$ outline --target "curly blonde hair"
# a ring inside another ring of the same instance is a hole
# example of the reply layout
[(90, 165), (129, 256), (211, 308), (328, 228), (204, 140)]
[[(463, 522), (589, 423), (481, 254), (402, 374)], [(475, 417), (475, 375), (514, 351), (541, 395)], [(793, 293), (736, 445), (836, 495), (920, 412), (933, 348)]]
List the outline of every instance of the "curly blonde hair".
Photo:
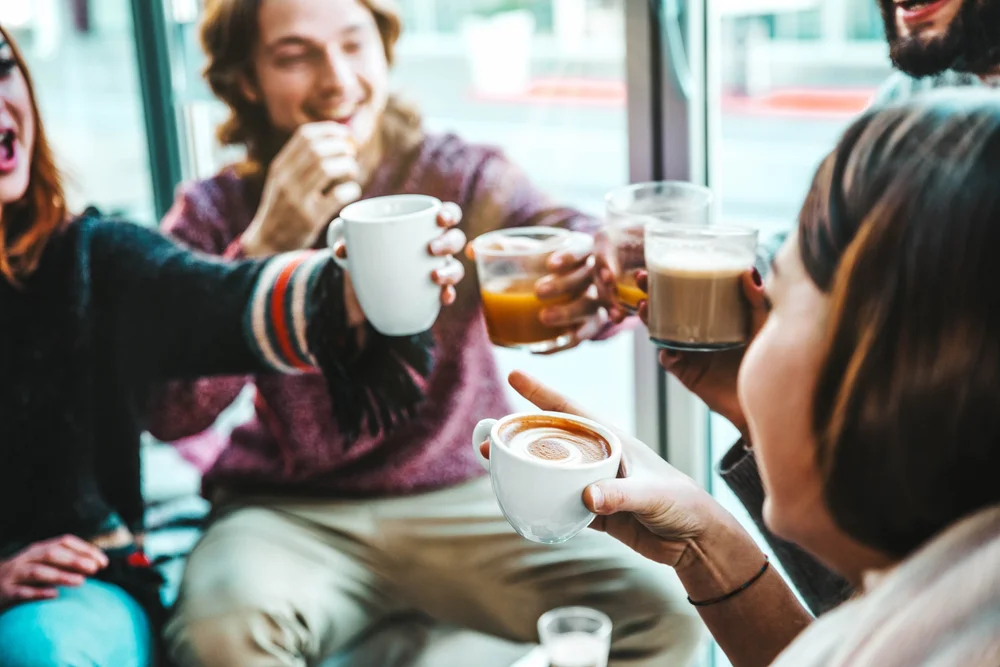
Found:
[[(280, 149), (285, 139), (276, 135), (263, 105), (248, 100), (243, 92), (242, 83), (247, 78), (253, 79), (253, 52), (259, 39), (258, 16), (263, 0), (206, 0), (200, 30), (201, 42), (208, 61), (202, 73), (212, 91), (229, 108), (229, 117), (217, 128), (217, 138), (224, 145), (244, 145), (247, 150), (247, 160), (243, 167), (245, 171), (258, 173), (265, 170)], [(401, 15), (395, 0), (357, 0), (372, 12), (382, 39), (388, 64), (393, 65), (396, 44), (402, 32)], [(415, 109), (399, 100), (396, 96), (391, 96), (383, 117), (381, 131), (390, 134), (389, 142), (412, 141), (419, 132), (421, 121)]]

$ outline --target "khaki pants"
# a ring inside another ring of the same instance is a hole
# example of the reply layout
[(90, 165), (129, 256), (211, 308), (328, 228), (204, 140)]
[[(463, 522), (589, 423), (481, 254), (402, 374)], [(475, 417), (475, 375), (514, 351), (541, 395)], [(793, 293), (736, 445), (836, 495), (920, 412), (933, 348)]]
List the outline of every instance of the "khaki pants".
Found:
[(543, 612), (558, 606), (583, 605), (603, 610), (614, 620), (612, 666), (686, 666), (698, 647), (702, 626), (671, 569), (645, 559), (609, 537), (589, 530), (562, 546), (547, 546), (526, 541), (514, 532), (500, 513), (487, 478), (420, 496), (351, 502), (244, 499), (224, 505), (189, 559), (175, 615), (166, 630), (167, 642), (183, 667), (310, 667), (350, 644), (387, 616), (416, 610), (448, 623), (519, 642), (537, 642), (536, 621)]

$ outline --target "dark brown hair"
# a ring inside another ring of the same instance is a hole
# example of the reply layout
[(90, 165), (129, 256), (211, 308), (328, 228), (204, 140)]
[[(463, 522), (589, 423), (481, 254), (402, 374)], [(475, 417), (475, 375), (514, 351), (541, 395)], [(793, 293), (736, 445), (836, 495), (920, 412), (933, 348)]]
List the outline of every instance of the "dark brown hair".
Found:
[[(264, 104), (247, 100), (241, 82), (254, 80), (253, 54), (259, 39), (259, 10), (264, 0), (206, 0), (201, 25), (201, 42), (208, 61), (204, 69), (205, 79), (216, 96), (229, 107), (229, 117), (218, 127), (217, 136), (223, 145), (244, 145), (247, 149), (247, 160), (244, 171), (259, 172), (267, 167), (287, 138), (276, 134), (269, 120)], [(395, 47), (402, 31), (401, 16), (394, 0), (358, 0), (372, 12), (379, 30), (389, 64), (393, 64)], [(419, 117), (413, 109), (391, 96), (387, 112), (401, 116), (405, 123), (419, 125)]]
[(32, 150), (28, 187), (22, 200), (4, 206), (0, 221), (0, 273), (11, 283), (18, 284), (35, 270), (49, 238), (67, 222), (67, 211), (61, 178), (53, 157), (39, 113), (32, 81), (24, 59), (16, 44), (6, 30), (0, 25), (0, 34), (10, 47), (18, 69), (24, 77), (31, 102), (31, 111), (35, 127), (34, 146)]
[(849, 128), (839, 146), (821, 165), (800, 216), (799, 251), (809, 276), (831, 299), (827, 352), (815, 395), (814, 424), (827, 504), (840, 527), (862, 543), (901, 558), (959, 518), (1000, 501), (1000, 346), (1000, 106), (988, 92), (946, 92), (906, 104), (868, 112)]

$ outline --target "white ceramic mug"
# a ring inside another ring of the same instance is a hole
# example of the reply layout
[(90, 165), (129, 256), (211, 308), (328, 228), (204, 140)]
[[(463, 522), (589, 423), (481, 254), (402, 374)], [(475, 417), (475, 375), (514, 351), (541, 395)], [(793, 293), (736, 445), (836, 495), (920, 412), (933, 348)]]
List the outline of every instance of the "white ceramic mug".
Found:
[(353, 287), (365, 316), (376, 330), (388, 336), (406, 336), (418, 334), (431, 328), (440, 313), (440, 287), (433, 282), (431, 272), (444, 266), (449, 259), (431, 256), (428, 245), (444, 231), (437, 225), (437, 218), (442, 206), (441, 200), (423, 195), (394, 195), (363, 200), (347, 206), (329, 228), (327, 238), (330, 247), (344, 240), (347, 251), (347, 261), (334, 257), (335, 261), (350, 274)]
[[(545, 544), (559, 544), (573, 538), (588, 526), (596, 516), (583, 504), (583, 492), (592, 483), (617, 477), (622, 454), (621, 441), (612, 431), (590, 420), (557, 412), (514, 413), (499, 420), (489, 419), (480, 421), (473, 432), (472, 444), (476, 457), (489, 472), (499, 506), (512, 527), (526, 539)], [(541, 415), (571, 422), (604, 438), (610, 448), (610, 457), (597, 462), (567, 465), (541, 460), (507, 447), (499, 441), (499, 430), (510, 421)], [(481, 454), (480, 445), (489, 438), (489, 459)]]

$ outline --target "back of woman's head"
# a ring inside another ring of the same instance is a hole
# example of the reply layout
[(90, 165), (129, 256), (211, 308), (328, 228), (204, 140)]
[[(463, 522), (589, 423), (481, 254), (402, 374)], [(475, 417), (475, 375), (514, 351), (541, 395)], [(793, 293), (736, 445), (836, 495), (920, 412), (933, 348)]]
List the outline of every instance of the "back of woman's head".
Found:
[(833, 154), (821, 166), (800, 218), (799, 251), (809, 277), (831, 297), (827, 356), (820, 374), (814, 405), (814, 424), (827, 504), (840, 527), (862, 543), (901, 557), (958, 519), (1000, 500), (1000, 350), (1000, 103), (987, 92), (953, 92), (867, 113), (852, 125)]
[(10, 47), (15, 67), (8, 76), (23, 77), (22, 90), (26, 90), (31, 117), (30, 121), (33, 126), (33, 145), (29, 148), (30, 154), (27, 158), (30, 162), (27, 188), (19, 201), (6, 203), (0, 216), (0, 275), (10, 282), (17, 284), (31, 274), (37, 266), (48, 240), (66, 222), (67, 212), (61, 177), (54, 160), (40, 116), (29, 71), (23, 57), (8, 32), (0, 25), (0, 38)]

